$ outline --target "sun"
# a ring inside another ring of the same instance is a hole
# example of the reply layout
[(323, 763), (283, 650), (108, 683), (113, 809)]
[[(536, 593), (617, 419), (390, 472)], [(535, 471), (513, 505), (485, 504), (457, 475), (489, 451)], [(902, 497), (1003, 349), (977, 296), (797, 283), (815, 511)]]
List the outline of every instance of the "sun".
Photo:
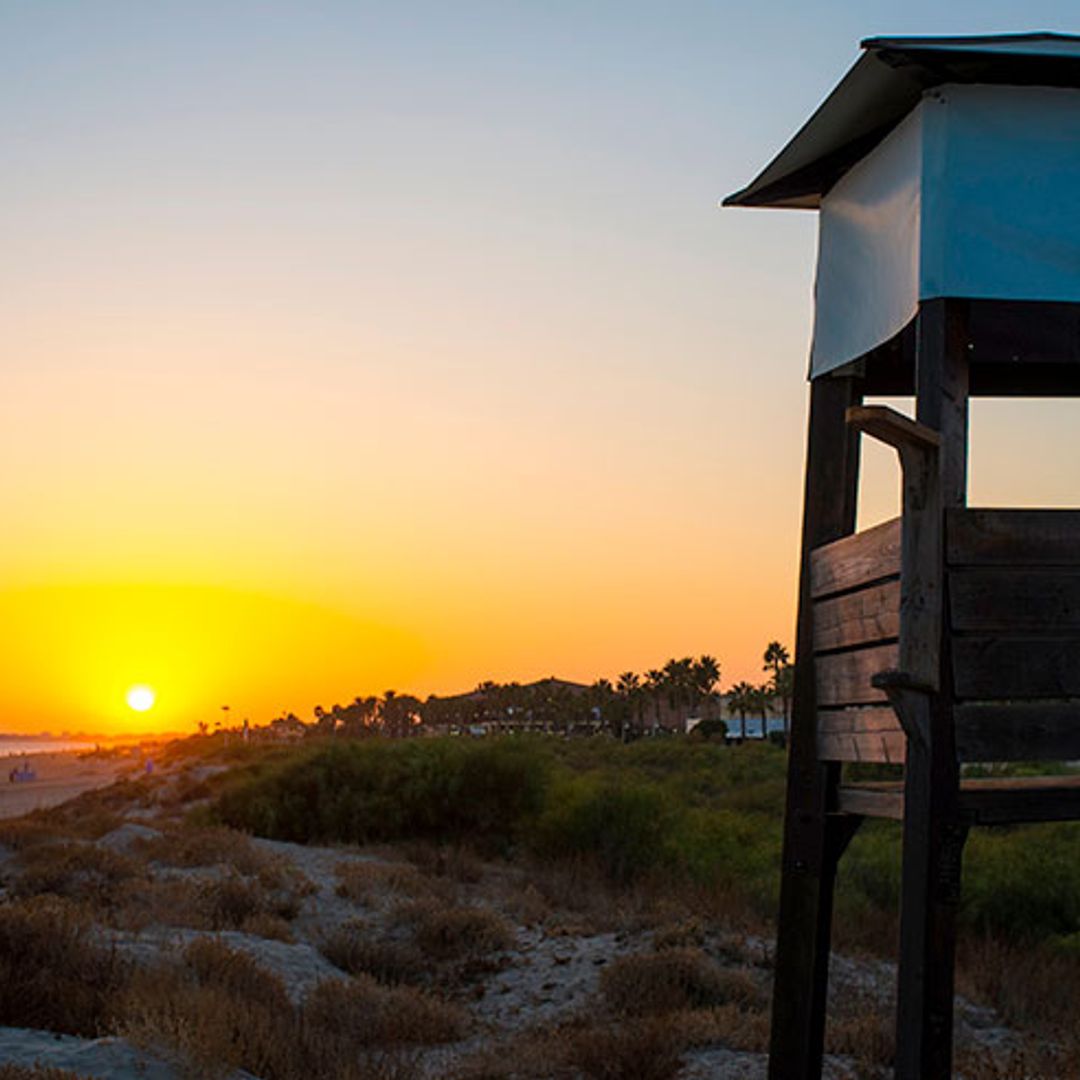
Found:
[(127, 704), (133, 710), (141, 713), (149, 711), (154, 706), (156, 699), (156, 694), (150, 687), (143, 685), (137, 685), (128, 690), (126, 697)]

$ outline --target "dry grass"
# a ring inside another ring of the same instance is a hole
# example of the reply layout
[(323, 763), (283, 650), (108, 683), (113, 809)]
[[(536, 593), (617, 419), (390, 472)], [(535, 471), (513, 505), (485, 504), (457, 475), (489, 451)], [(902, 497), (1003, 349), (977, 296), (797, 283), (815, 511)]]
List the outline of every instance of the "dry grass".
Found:
[(1080, 1061), (1073, 1052), (1057, 1047), (1031, 1045), (1010, 1051), (962, 1048), (957, 1052), (954, 1067), (955, 1074), (967, 1080), (1076, 1080), (1080, 1075)]
[(567, 1041), (566, 1060), (592, 1080), (670, 1080), (680, 1070), (683, 1041), (677, 1029), (663, 1017), (649, 1017), (616, 1027), (591, 1027), (572, 1033)]
[(386, 863), (354, 860), (340, 863), (335, 868), (338, 883), (336, 889), (337, 895), (359, 905), (377, 906), (390, 899), (405, 897), (414, 899), (429, 896), (437, 891), (433, 882), (424, 876), (412, 865), (401, 863)]
[(448, 879), (459, 884), (475, 885), (485, 878), (485, 864), (475, 852), (463, 845), (441, 845), (419, 842), (402, 845), (401, 850), (405, 857), (426, 876)]
[(0, 905), (0, 1024), (91, 1036), (101, 1035), (108, 1027), (113, 1015), (113, 998), (126, 982), (127, 969), (112, 951), (93, 941), (90, 924), (85, 914), (70, 903), (50, 896)]
[(258, 967), (250, 958), (215, 941), (194, 942), (185, 952), (183, 965), (138, 971), (122, 1001), (120, 1032), (135, 1044), (175, 1058), (190, 1076), (218, 1077), (240, 1067), (261, 1076), (298, 1076), (299, 1054), (295, 1042), (295, 1014), (281, 981)]
[(138, 841), (137, 849), (149, 859), (167, 866), (186, 867), (228, 866), (240, 874), (252, 876), (276, 871), (278, 860), (260, 850), (247, 835), (228, 828), (181, 826), (169, 830), (160, 836)]
[(895, 1020), (892, 1007), (882, 1007), (881, 1002), (865, 996), (855, 994), (844, 997), (844, 1007), (826, 1023), (825, 1042), (826, 1052), (853, 1057), (860, 1074), (873, 1075), (892, 1064), (895, 1053)]
[(267, 917), (288, 922), (297, 917), (301, 902), (291, 890), (268, 888), (259, 878), (249, 878), (233, 872), (221, 877), (199, 881), (196, 886), (196, 913), (211, 930), (242, 929), (247, 925)]
[(58, 840), (70, 838), (70, 834), (55, 823), (44, 819), (40, 814), (32, 814), (17, 818), (0, 820), (0, 843), (13, 851), (22, 852), (40, 845), (53, 843)]
[(240, 1068), (269, 1080), (307, 1080), (314, 1075), (329, 1080), (403, 1080), (413, 1074), (412, 1061), (395, 1050), (404, 1045), (425, 1045), (458, 1038), (466, 1029), (466, 1015), (459, 1009), (413, 989), (386, 989), (370, 979), (327, 981), (314, 988), (303, 1008), (291, 1005), (281, 979), (259, 967), (251, 957), (212, 939), (201, 939), (188, 946), (180, 964), (138, 973), (124, 997), (122, 1033), (137, 1044), (170, 1056), (189, 1077), (212, 1078)]
[(97, 909), (114, 907), (127, 884), (140, 874), (141, 868), (136, 861), (118, 852), (79, 842), (62, 842), (51, 844), (30, 846), (20, 851), (17, 862), (19, 874), (10, 888), (16, 897), (25, 898), (51, 894), (83, 902)]
[(447, 906), (436, 900), (418, 900), (399, 907), (395, 913), (396, 921), (410, 929), (416, 946), (425, 956), (437, 962), (477, 965), (492, 962), (497, 954), (513, 948), (515, 941), (513, 929), (504, 917), (489, 908), (462, 906)]
[(461, 1008), (414, 987), (389, 987), (381, 985), (373, 978), (361, 975), (349, 980), (327, 980), (316, 986), (305, 1003), (304, 1016), (307, 1024), (327, 1037), (360, 1047), (418, 1044), (428, 1045), (455, 1041), (463, 1037), (468, 1028), (468, 1016)]
[(653, 1016), (667, 1012), (732, 1005), (748, 1010), (761, 1009), (765, 1003), (765, 994), (758, 978), (746, 969), (727, 970), (714, 962), (699, 948), (672, 948), (660, 952), (620, 957), (603, 970), (600, 981), (601, 992), (607, 1005), (617, 1014), (628, 1016)]
[(386, 985), (413, 984), (423, 982), (428, 972), (428, 966), (423, 956), (412, 941), (389, 937), (376, 932), (370, 925), (358, 920), (350, 920), (328, 935), (320, 945), (320, 950), (329, 961), (341, 970), (351, 975), (369, 975)]
[(679, 1032), (683, 1045), (687, 1047), (705, 1047), (719, 1044), (729, 1049), (742, 1052), (763, 1053), (767, 1051), (769, 1039), (769, 1014), (767, 1010), (748, 1009), (742, 1005), (729, 1004), (707, 1009), (697, 1009), (668, 1014), (673, 1029)]
[(1072, 1044), (1080, 1060), (1080, 1034), (1077, 1030), (1077, 1002), (1080, 998), (1080, 951), (1010, 944), (986, 938), (962, 942), (958, 956), (957, 975), (958, 989), (969, 996), (989, 1003), (1007, 1023), (1023, 1031), (1035, 1032), (1047, 1040)]

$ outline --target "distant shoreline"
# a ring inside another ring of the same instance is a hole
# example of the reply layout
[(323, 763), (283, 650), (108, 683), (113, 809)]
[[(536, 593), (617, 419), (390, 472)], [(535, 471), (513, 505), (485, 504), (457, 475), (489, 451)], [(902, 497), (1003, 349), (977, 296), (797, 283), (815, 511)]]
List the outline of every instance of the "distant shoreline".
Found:
[(99, 744), (92, 740), (35, 737), (27, 736), (0, 735), (0, 758), (55, 753), (73, 753), (85, 750), (92, 750)]
[[(10, 781), (6, 770), (0, 776), (0, 819), (18, 817), (36, 810), (56, 806), (88, 791), (111, 784), (124, 773), (132, 770), (131, 759), (80, 754), (77, 750), (62, 750), (54, 748), (36, 753), (10, 753), (5, 756), (12, 767), (18, 757), (24, 757), (36, 775), (34, 780), (15, 782)], [(84, 744), (92, 749), (94, 744)]]

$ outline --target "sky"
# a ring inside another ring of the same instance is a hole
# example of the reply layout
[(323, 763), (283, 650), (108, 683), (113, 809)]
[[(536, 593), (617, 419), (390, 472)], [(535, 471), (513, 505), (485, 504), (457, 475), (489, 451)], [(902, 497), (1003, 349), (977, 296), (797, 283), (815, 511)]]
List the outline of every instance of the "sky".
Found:
[[(816, 223), (814, 213), (718, 210), (717, 201), (752, 178), (828, 93), (870, 35), (1080, 30), (1074, 2), (744, 4), (630, 0), (243, 2), (239, 0), (0, 0), (0, 503), (4, 521), (0, 560), (0, 731), (179, 729), (228, 716), (258, 721), (387, 690), (453, 694), (486, 679), (528, 681), (551, 674), (587, 681), (701, 652), (719, 657), (723, 683), (760, 680), (764, 645), (793, 635)], [(972, 502), (1077, 506), (1080, 460), (1069, 403), (978, 401), (973, 415)], [(895, 511), (897, 470), (885, 451), (867, 451), (861, 519), (868, 524)], [(158, 693), (152, 714), (132, 714), (124, 695), (139, 683)], [(1019, 461), (1038, 461), (1036, 480), (1020, 478)]]

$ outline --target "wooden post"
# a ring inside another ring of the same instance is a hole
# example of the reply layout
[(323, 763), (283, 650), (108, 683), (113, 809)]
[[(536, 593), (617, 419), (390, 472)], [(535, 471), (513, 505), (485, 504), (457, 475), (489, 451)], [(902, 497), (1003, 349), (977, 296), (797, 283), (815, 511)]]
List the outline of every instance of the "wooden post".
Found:
[(846, 409), (861, 402), (860, 384), (852, 377), (821, 377), (811, 383), (793, 700), (769, 1066), (769, 1080), (816, 1080), (821, 1076), (834, 882), (837, 861), (852, 831), (831, 814), (840, 767), (818, 760), (816, 741), (817, 718), (810, 593), (810, 553), (816, 547), (854, 532), (858, 475), (858, 436), (845, 422)]
[[(961, 856), (967, 828), (958, 811), (959, 777), (952, 722), (952, 683), (946, 619), (942, 619), (938, 632), (939, 669), (935, 694), (910, 695), (909, 713), (927, 732), (926, 740), (909, 739), (906, 761), (896, 1071), (897, 1080), (947, 1080), (951, 1075), (955, 944)], [(916, 404), (918, 422), (938, 432), (941, 438), (939, 478), (942, 508), (964, 506), (966, 499), (968, 413), (967, 309), (964, 301), (935, 300), (923, 304), (917, 321)], [(944, 550), (938, 543), (938, 566), (925, 569), (944, 582)]]

